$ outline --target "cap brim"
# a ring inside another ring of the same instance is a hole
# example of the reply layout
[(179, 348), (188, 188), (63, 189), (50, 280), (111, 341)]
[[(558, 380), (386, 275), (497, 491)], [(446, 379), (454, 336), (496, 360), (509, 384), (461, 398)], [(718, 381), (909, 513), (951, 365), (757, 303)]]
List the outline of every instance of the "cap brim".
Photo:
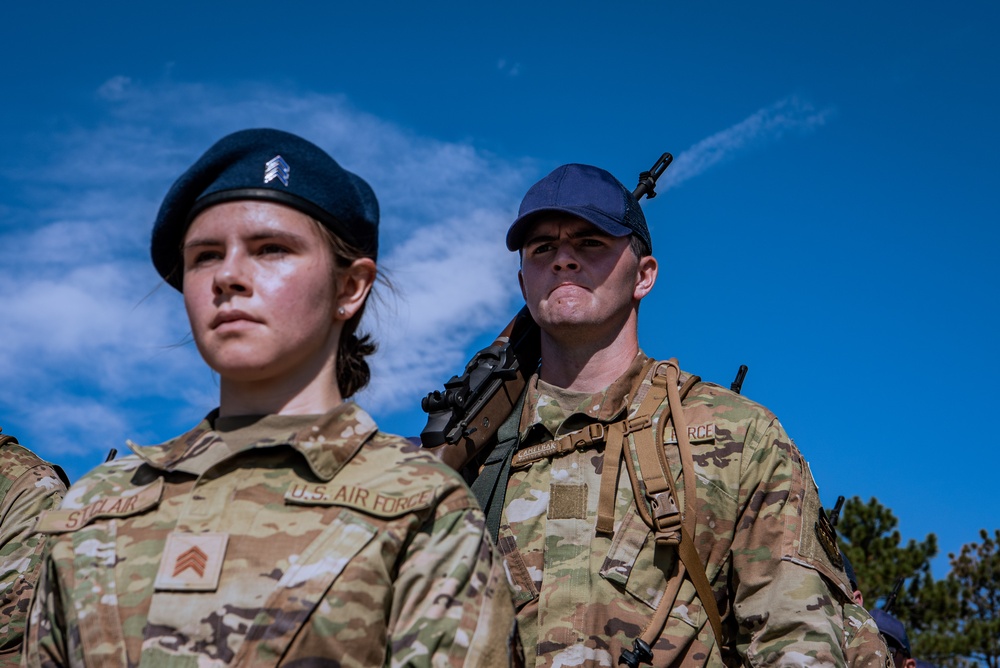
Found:
[(633, 230), (619, 223), (612, 218), (598, 211), (584, 207), (558, 206), (549, 206), (531, 210), (520, 215), (511, 225), (506, 236), (506, 245), (509, 251), (516, 251), (521, 249), (530, 228), (538, 219), (546, 214), (560, 213), (567, 214), (580, 218), (592, 224), (614, 237), (623, 237), (632, 234)]

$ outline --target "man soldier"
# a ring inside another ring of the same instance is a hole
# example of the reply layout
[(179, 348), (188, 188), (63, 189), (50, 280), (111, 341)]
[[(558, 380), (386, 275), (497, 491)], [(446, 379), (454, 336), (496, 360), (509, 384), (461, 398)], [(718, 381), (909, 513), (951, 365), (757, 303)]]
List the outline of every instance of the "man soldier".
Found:
[(15, 436), (0, 434), (0, 667), (20, 666), (22, 643), (29, 607), (40, 570), (44, 537), (31, 533), (37, 517), (44, 510), (58, 508), (66, 491), (67, 485), (65, 474), (59, 467), (47, 463), (19, 444)]
[(891, 614), (879, 608), (870, 612), (887, 644), (892, 658), (894, 668), (916, 668), (917, 662), (912, 656), (911, 645), (905, 628), (901, 621)]
[(844, 603), (844, 650), (849, 668), (892, 668), (891, 655), (874, 619), (864, 607), (864, 598), (857, 581), (856, 574), (850, 561), (845, 554), (841, 551), (844, 568), (852, 593), (852, 600)]
[(478, 495), (484, 506), (502, 496), (498, 543), (515, 590), (519, 626), (529, 666), (700, 665), (721, 666), (735, 661), (756, 665), (843, 665), (843, 604), (851, 599), (832, 527), (821, 512), (817, 490), (805, 460), (772, 413), (741, 396), (678, 370), (676, 360), (655, 361), (640, 351), (637, 334), (638, 305), (655, 285), (658, 267), (644, 215), (632, 194), (606, 170), (572, 163), (558, 168), (529, 189), (507, 234), (507, 249), (520, 253), (519, 283), (529, 311), (541, 330), (541, 362), (512, 416), (498, 432), (502, 446), (508, 432), (516, 444), (495, 494), (479, 483)]

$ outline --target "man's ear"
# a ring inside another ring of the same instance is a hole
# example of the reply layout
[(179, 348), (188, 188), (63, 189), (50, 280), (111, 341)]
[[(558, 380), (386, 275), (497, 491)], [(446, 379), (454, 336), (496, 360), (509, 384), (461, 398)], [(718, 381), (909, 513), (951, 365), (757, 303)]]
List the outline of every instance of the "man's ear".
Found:
[(633, 294), (633, 297), (637, 302), (647, 295), (652, 289), (655, 284), (658, 273), (658, 264), (656, 259), (652, 256), (645, 256), (639, 259), (636, 274), (636, 282)]
[(522, 272), (520, 269), (518, 272), (518, 279), (519, 285), (523, 299), (527, 302), (525, 286)]

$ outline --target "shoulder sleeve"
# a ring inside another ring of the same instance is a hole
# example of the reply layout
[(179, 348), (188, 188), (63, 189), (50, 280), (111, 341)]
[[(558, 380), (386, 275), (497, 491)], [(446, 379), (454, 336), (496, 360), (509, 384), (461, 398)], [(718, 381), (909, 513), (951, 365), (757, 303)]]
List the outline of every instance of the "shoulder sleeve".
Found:
[(31, 533), (36, 520), (41, 512), (59, 507), (67, 489), (54, 468), (31, 455), (34, 463), (16, 477), (0, 503), (0, 666), (9, 661), (16, 662), (19, 657), (29, 606), (41, 566), (44, 536)]
[(738, 649), (750, 665), (845, 665), (841, 643), (843, 638), (843, 595), (828, 577), (836, 572), (815, 533), (820, 530), (818, 497), (814, 481), (801, 455), (778, 421), (765, 413), (748, 434), (742, 467), (738, 518), (732, 550), (735, 588), (733, 608), (739, 626)]
[(520, 665), (514, 610), (502, 564), (486, 531), (484, 517), (466, 489), (460, 487), (443, 499), (435, 516), (414, 535), (404, 554), (394, 586), (393, 608), (389, 626), (392, 667), (413, 666), (503, 666)]

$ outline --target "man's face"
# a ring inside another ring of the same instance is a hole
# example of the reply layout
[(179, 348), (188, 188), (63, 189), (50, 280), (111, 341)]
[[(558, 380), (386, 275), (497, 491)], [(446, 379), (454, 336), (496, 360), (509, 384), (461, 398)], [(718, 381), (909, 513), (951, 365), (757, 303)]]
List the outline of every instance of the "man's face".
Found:
[(523, 296), (534, 319), (545, 332), (554, 336), (570, 334), (575, 338), (614, 335), (625, 323), (641, 299), (650, 291), (656, 279), (656, 260), (651, 257), (637, 258), (631, 249), (629, 237), (612, 237), (592, 224), (572, 215), (555, 214), (538, 220), (527, 233), (521, 250), (522, 262), (519, 278)]

